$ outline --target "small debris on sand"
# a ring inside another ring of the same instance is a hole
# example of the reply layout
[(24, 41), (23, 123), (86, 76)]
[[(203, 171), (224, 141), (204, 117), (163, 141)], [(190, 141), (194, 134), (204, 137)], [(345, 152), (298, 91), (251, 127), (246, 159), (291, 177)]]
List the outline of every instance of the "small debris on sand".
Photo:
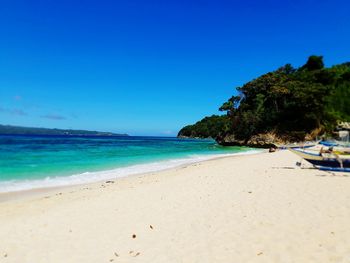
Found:
[(6, 253), (2, 256), (7, 257), (9, 255)]
[(107, 181), (104, 183), (114, 183), (114, 181)]
[(134, 240), (136, 238), (136, 234), (133, 234), (132, 237)]
[(150, 225), (150, 229), (153, 229), (153, 227), (154, 226)]
[(114, 254), (117, 258), (118, 257), (120, 256), (116, 253), (118, 252), (114, 252)]
[(247, 192), (250, 194), (253, 192), (249, 191)]
[(263, 252), (259, 252), (257, 255), (259, 256), (263, 254)]

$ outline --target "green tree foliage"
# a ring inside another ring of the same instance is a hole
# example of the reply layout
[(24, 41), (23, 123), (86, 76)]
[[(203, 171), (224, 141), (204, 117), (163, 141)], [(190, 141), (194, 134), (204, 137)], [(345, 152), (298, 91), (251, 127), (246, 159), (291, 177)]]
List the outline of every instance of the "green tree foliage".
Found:
[(313, 55), (309, 57), (307, 62), (306, 63), (301, 69), (305, 69), (311, 71), (315, 70), (319, 70), (323, 68), (324, 68), (323, 57), (321, 56), (317, 56)]
[[(280, 134), (295, 135), (299, 138), (315, 129), (333, 129), (338, 120), (350, 120), (350, 63), (346, 63), (325, 69), (322, 56), (310, 56), (305, 65), (297, 69), (288, 64), (272, 72), (267, 73), (237, 88), (238, 96), (233, 96), (218, 109), (227, 112), (226, 117), (221, 119), (217, 115), (209, 120), (205, 118), (201, 121), (180, 131), (185, 132), (186, 136), (203, 137), (226, 134), (234, 134), (236, 138), (247, 139), (255, 134), (273, 131)], [(210, 122), (210, 128), (205, 124)], [(216, 120), (220, 123), (215, 124)]]
[(186, 126), (179, 131), (178, 136), (191, 137), (206, 138), (213, 137), (211, 138), (216, 138), (220, 133), (224, 133), (228, 131), (228, 125), (230, 124), (229, 117), (224, 115), (223, 116), (213, 115), (209, 117), (206, 117), (193, 125), (190, 125)]
[(328, 70), (334, 74), (335, 81), (334, 84), (335, 87), (332, 95), (328, 99), (327, 110), (335, 116), (339, 120), (350, 121), (350, 62), (334, 66)]

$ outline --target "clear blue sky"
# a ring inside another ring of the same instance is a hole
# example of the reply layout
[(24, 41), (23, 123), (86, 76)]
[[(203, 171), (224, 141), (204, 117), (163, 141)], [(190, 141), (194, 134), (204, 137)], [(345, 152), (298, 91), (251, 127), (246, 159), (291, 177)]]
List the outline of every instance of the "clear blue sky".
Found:
[(310, 54), (323, 55), (328, 66), (350, 60), (350, 2), (333, 0), (220, 1), (110, 0), (89, 1), (59, 0), (28, 0), (24, 1), (2, 0), (0, 4), (0, 123), (26, 126), (89, 129), (105, 131), (124, 132), (134, 135), (175, 135), (182, 126), (192, 123), (207, 115), (216, 114), (219, 106), (234, 93), (234, 89), (253, 78), (287, 63), (300, 67)]

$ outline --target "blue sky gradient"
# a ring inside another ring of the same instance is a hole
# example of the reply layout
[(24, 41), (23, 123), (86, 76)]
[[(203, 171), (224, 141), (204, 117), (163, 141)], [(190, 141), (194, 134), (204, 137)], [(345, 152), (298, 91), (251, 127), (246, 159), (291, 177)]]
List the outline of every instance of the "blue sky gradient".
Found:
[(0, 123), (36, 127), (87, 129), (128, 133), (132, 135), (175, 135), (180, 128), (211, 114), (218, 114), (217, 108), (232, 95), (236, 87), (266, 72), (288, 63), (298, 66), (302, 65), (310, 54), (323, 55), (327, 66), (350, 60), (350, 2), (333, 0), (253, 1), (114, 1), (59, 1), (41, 0), (32, 1), (2, 0), (0, 6)]

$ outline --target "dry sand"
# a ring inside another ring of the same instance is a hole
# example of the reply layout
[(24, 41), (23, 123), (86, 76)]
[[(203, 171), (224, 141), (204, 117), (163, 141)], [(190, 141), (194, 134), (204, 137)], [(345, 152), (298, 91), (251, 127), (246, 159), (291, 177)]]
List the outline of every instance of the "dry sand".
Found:
[(248, 156), (232, 157), (213, 160), (152, 174), (121, 179), (111, 183), (101, 183), (52, 191), (42, 196), (29, 196), (19, 199), (0, 203), (0, 262), (38, 263), (43, 262), (137, 262), (167, 263), (174, 262), (192, 263), (197, 262), (223, 263), (270, 262), (350, 262), (350, 177), (343, 174), (334, 174), (313, 169), (302, 169), (295, 167), (295, 162), (300, 159), (287, 151), (282, 151), (270, 154), (266, 153)]

